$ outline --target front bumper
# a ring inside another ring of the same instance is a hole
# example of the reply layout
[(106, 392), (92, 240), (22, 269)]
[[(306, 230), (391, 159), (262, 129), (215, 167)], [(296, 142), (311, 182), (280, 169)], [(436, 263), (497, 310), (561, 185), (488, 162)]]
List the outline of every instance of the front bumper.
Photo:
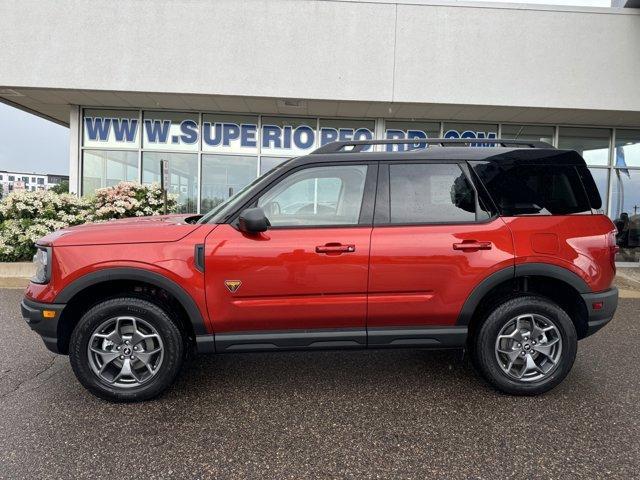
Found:
[[(608, 323), (613, 318), (618, 302), (618, 289), (614, 287), (603, 292), (582, 294), (582, 297), (585, 302), (588, 311), (587, 330), (585, 337), (594, 334)], [(596, 308), (598, 306), (601, 308)]]
[[(65, 308), (65, 304), (40, 303), (30, 299), (24, 298), (21, 303), (21, 311), (23, 317), (32, 330), (36, 332), (41, 336), (46, 347), (51, 351), (55, 353), (59, 353), (57, 333), (58, 335), (58, 323), (63, 310)], [(44, 311), (55, 313), (52, 317), (45, 317)]]

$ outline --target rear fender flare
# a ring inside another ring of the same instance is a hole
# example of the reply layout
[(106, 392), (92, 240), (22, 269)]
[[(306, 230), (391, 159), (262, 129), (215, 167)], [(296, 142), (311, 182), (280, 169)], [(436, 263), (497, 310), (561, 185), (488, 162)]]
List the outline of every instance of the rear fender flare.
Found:
[(574, 272), (565, 268), (555, 265), (540, 263), (527, 263), (508, 267), (493, 273), (484, 279), (473, 290), (465, 302), (458, 317), (457, 325), (469, 325), (478, 306), (482, 300), (493, 288), (506, 281), (529, 276), (534, 276), (547, 277), (559, 280), (571, 286), (579, 293), (591, 293), (592, 291), (586, 282)]

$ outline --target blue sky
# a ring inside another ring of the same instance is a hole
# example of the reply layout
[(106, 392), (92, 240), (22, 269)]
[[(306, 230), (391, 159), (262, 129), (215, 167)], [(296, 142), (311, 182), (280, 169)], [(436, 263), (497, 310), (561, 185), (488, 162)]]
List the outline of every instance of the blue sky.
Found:
[(39, 173), (54, 173), (68, 175), (69, 165), (69, 129), (49, 121), (1, 103), (0, 104), (0, 170), (12, 170), (20, 172)]

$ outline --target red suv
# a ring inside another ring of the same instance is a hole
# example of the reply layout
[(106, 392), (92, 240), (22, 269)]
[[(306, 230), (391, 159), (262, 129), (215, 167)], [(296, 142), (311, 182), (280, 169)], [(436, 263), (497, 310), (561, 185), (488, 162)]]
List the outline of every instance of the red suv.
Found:
[(528, 395), (546, 392), (564, 379), (574, 363), (578, 340), (592, 334), (612, 319), (617, 303), (614, 256), (616, 251), (614, 224), (601, 212), (601, 198), (583, 159), (574, 151), (558, 150), (545, 143), (520, 140), (482, 140), (482, 145), (466, 140), (436, 140), (336, 142), (280, 165), (204, 216), (178, 215), (122, 220), (63, 229), (39, 240), (34, 260), (38, 268), (22, 303), (22, 314), (51, 351), (68, 355), (79, 382), (99, 397), (119, 401), (145, 400), (158, 395), (171, 385), (189, 351), (213, 353), (296, 350), (387, 348), (468, 348), (478, 370), (493, 385), (506, 393)]

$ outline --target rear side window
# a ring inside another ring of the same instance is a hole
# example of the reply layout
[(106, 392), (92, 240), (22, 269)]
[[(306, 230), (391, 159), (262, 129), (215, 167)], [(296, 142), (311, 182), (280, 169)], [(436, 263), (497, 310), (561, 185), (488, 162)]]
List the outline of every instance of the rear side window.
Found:
[(472, 166), (475, 173), (479, 176), (501, 213), (506, 216), (527, 215), (564, 215), (591, 212), (591, 206), (577, 167), (572, 165), (498, 164), (491, 162), (474, 162)]
[(457, 164), (391, 164), (389, 168), (390, 223), (397, 224), (445, 223), (472, 222), (476, 220), (476, 214), (477, 202), (475, 192), (462, 170)]

